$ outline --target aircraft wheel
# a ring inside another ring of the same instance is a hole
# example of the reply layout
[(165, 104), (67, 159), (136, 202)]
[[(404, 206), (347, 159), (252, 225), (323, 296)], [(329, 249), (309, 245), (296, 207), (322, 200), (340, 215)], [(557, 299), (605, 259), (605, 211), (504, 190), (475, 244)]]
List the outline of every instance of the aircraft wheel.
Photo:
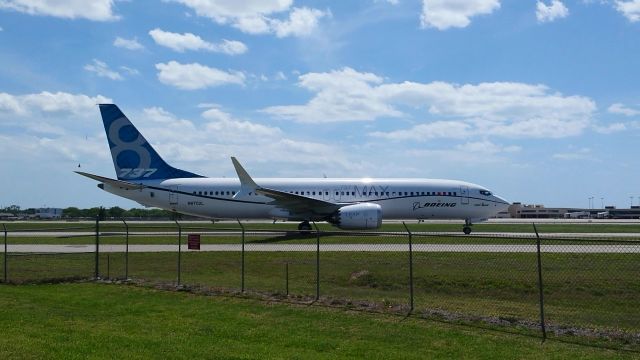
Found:
[(298, 230), (303, 233), (308, 232), (312, 230), (311, 224), (307, 221), (302, 221), (298, 226)]
[(465, 235), (469, 235), (471, 232), (471, 227), (469, 226), (464, 226), (463, 229), (463, 231)]

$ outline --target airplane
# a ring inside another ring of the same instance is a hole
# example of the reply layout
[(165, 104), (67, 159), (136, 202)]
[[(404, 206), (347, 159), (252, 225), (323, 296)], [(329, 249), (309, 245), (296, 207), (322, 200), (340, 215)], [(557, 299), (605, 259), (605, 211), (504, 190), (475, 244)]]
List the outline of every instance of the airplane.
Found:
[(312, 221), (325, 221), (341, 229), (350, 230), (363, 230), (380, 228), (383, 219), (395, 219), (399, 220), (454, 219), (464, 220), (463, 233), (471, 234), (471, 224), (483, 221), (507, 208), (510, 203), (482, 186), (462, 181), (452, 180), (396, 178), (392, 179), (352, 178), (252, 178), (235, 157), (230, 157), (238, 178), (211, 178), (173, 167), (165, 162), (157, 152), (115, 104), (98, 104), (117, 176), (115, 179), (79, 171), (77, 173), (99, 182), (98, 187), (105, 191), (137, 202), (145, 206), (161, 208), (175, 212), (207, 218), (260, 219), (299, 221), (298, 231), (310, 231)]

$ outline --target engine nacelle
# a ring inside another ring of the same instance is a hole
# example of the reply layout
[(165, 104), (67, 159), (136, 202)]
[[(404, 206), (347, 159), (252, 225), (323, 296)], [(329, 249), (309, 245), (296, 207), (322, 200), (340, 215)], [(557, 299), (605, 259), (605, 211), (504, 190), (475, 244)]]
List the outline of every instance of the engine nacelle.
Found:
[(354, 230), (375, 229), (380, 227), (382, 222), (382, 210), (380, 205), (371, 203), (362, 203), (345, 206), (336, 211), (330, 220), (331, 223), (341, 229), (350, 230)]

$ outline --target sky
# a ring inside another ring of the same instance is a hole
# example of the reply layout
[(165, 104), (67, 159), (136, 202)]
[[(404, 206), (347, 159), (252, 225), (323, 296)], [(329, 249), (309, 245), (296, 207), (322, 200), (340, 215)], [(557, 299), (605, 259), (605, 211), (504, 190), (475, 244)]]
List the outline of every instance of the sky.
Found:
[(253, 177), (403, 177), (456, 179), (481, 184), (509, 201), (560, 207), (640, 206), (640, 0), (415, 0), (308, 1), (292, 0), (177, 0), (155, 1), (81, 0), (0, 0), (0, 206), (43, 207), (141, 206), (98, 189), (95, 182), (72, 172), (78, 170), (116, 177), (97, 103), (116, 103), (169, 164), (211, 177), (236, 177), (230, 158), (235, 155)]

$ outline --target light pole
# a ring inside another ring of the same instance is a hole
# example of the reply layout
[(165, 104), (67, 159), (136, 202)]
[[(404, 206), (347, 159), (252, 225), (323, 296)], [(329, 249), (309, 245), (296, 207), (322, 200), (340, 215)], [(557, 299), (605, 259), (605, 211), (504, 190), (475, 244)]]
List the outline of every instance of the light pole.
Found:
[(604, 203), (603, 199), (605, 198), (601, 197), (601, 208), (604, 209)]
[(635, 197), (631, 196), (630, 197), (630, 209), (633, 205), (633, 198)]

